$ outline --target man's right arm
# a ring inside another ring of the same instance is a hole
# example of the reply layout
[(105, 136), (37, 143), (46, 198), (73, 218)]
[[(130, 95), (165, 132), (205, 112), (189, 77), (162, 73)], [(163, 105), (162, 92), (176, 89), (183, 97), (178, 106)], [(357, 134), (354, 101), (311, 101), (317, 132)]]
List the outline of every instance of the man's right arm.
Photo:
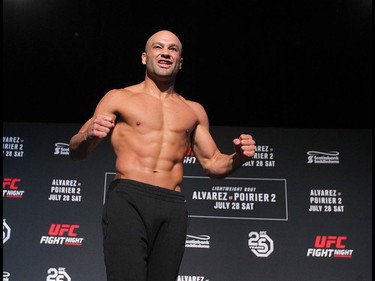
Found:
[(109, 134), (111, 130), (114, 126), (114, 121), (111, 117), (104, 115), (99, 114), (90, 119), (81, 127), (80, 131), (71, 138), (69, 144), (69, 155), (72, 160), (82, 160), (88, 157), (99, 143)]

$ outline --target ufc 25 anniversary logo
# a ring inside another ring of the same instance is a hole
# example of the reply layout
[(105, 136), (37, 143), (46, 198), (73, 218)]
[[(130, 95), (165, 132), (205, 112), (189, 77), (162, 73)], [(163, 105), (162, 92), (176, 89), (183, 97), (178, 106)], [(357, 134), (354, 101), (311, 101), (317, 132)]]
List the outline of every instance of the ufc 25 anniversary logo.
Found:
[(249, 235), (248, 245), (252, 252), (258, 257), (267, 257), (273, 252), (274, 248), (274, 244), (272, 239), (267, 235), (266, 231), (260, 231), (259, 233), (257, 232), (250, 232)]
[(3, 221), (3, 244), (7, 242), (10, 239), (11, 229), (6, 222), (4, 218)]
[(46, 281), (71, 281), (71, 278), (63, 267), (58, 267), (60, 268), (49, 268), (47, 272), (48, 274)]

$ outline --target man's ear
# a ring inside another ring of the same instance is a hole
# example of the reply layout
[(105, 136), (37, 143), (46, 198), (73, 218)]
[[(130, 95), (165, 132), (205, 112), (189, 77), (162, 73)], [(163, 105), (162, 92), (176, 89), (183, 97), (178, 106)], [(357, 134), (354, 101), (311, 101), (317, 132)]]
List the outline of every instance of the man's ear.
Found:
[(179, 69), (183, 68), (182, 67), (183, 62), (183, 58), (180, 58)]
[(146, 52), (143, 52), (141, 55), (141, 60), (143, 65), (146, 65)]

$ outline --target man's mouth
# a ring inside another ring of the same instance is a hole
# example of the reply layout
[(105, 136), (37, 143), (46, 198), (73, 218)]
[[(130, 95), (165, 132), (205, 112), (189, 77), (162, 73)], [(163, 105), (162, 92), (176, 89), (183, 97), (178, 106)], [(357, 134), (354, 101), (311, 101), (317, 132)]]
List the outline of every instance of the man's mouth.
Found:
[(158, 64), (163, 67), (172, 65), (172, 62), (167, 60), (160, 60), (159, 59)]

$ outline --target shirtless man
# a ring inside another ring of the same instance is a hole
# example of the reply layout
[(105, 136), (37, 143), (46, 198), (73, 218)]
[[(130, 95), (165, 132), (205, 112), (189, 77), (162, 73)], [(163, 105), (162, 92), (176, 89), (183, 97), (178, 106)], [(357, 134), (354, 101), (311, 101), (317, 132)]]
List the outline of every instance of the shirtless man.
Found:
[(116, 157), (116, 176), (109, 188), (103, 212), (104, 254), (108, 281), (176, 281), (184, 252), (188, 218), (185, 199), (181, 192), (181, 183), (183, 179), (183, 160), (190, 147), (206, 174), (211, 177), (224, 177), (239, 167), (255, 154), (255, 142), (250, 134), (243, 134), (233, 140), (234, 150), (233, 154), (224, 154), (220, 152), (209, 131), (209, 122), (205, 110), (199, 103), (185, 99), (173, 89), (176, 77), (183, 63), (182, 52), (182, 45), (178, 37), (170, 31), (162, 30), (154, 34), (148, 39), (141, 59), (146, 68), (144, 82), (124, 88), (111, 90), (105, 94), (98, 104), (93, 115), (70, 140), (70, 157), (76, 160), (87, 158), (101, 141), (109, 135)]

